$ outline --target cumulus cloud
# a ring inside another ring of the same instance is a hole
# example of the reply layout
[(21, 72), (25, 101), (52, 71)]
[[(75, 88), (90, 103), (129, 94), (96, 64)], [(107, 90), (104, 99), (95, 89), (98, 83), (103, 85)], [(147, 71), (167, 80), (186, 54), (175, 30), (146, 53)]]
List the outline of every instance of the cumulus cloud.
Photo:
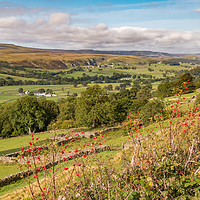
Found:
[(23, 25), (23, 27), (26, 23), (26, 22), (25, 20), (21, 20), (15, 17), (4, 17), (0, 18), (0, 28), (10, 28), (14, 29), (12, 28), (17, 28)]
[(70, 22), (70, 15), (67, 13), (58, 12), (56, 13), (52, 13), (49, 17), (49, 23), (53, 25), (60, 24), (65, 24), (65, 23), (69, 24)]
[(88, 48), (104, 50), (143, 50), (162, 51), (174, 53), (189, 53), (200, 52), (200, 31), (185, 31), (175, 30), (153, 29), (126, 26), (122, 27), (109, 28), (104, 23), (100, 23), (95, 26), (85, 27), (70, 25), (70, 15), (67, 13), (52, 13), (48, 19), (38, 18), (34, 21), (30, 22), (20, 18), (14, 17), (0, 17), (0, 28), (1, 42), (12, 42), (18, 44), (24, 44), (50, 48), (73, 49), (83, 49)]

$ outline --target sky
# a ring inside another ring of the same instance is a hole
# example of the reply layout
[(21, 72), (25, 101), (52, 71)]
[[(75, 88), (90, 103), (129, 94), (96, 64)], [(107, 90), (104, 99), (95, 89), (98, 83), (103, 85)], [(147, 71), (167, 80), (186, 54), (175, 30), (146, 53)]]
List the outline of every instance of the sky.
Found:
[(147, 51), (155, 51), (173, 53), (200, 53), (200, 0), (95, 0), (12, 0), (4, 1), (0, 0), (0, 43), (7, 43), (38, 48), (65, 49), (69, 50), (84, 49), (107, 50), (124, 50)]

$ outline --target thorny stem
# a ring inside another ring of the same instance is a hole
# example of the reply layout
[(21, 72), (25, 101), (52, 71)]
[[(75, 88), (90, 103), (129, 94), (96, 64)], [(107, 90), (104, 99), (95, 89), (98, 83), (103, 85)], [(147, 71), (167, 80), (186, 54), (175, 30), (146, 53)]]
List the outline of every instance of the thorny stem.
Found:
[(187, 161), (185, 165), (185, 169), (187, 167), (188, 163), (189, 163), (193, 152), (194, 144), (194, 139), (193, 137), (193, 142), (191, 147), (190, 148), (190, 154)]

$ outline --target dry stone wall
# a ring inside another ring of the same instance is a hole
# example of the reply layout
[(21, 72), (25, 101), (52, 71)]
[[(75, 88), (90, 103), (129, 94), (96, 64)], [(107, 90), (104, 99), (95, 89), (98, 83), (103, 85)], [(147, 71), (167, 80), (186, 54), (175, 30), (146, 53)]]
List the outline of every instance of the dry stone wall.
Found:
[[(97, 136), (101, 134), (99, 133), (104, 133), (106, 132), (119, 130), (122, 127), (111, 127), (107, 128), (102, 130), (103, 131), (95, 132), (85, 132), (83, 133), (79, 132), (73, 133), (71, 134), (73, 135), (66, 139), (65, 136), (67, 133), (66, 134), (62, 134), (56, 135), (57, 144), (60, 145), (61, 145), (62, 142), (64, 144), (69, 142), (72, 140), (77, 140), (77, 136), (80, 138), (92, 138)], [(93, 149), (93, 152), (101, 152), (110, 150), (110, 146), (106, 145), (102, 145), (100, 146), (89, 148), (83, 149), (83, 150), (77, 153), (70, 153), (72, 154), (64, 153), (62, 156), (62, 157), (57, 157), (55, 162), (53, 163), (51, 161), (47, 164), (45, 166), (46, 169), (50, 168), (53, 164), (55, 165), (57, 165), (64, 156), (66, 159), (70, 160), (76, 157), (80, 157), (84, 155), (88, 155), (91, 153), (91, 149)], [(0, 179), (0, 187), (7, 185), (13, 182), (15, 182), (21, 179), (31, 175), (33, 174), (34, 170), (29, 170), (21, 172)], [(5, 163), (9, 163), (18, 162), (18, 160), (17, 158), (20, 154), (20, 152), (16, 152), (14, 153), (6, 154), (5, 156), (1, 156), (0, 159), (1, 162)], [(20, 163), (23, 164), (23, 162), (24, 161), (20, 160)], [(50, 139), (54, 139), (54, 137), (50, 137)], [(43, 148), (48, 149), (47, 147), (43, 147)], [(27, 152), (25, 151), (24, 151), (25, 153)]]
[[(27, 170), (9, 176), (4, 178), (0, 179), (0, 187), (11, 184), (12, 183), (22, 179), (33, 174), (34, 170)], [(91, 152), (91, 148), (87, 148), (77, 153), (71, 154), (76, 156), (72, 157), (73, 156), (70, 156), (64, 158), (70, 160), (74, 158), (83, 156), (84, 155), (89, 155)], [(106, 145), (100, 145), (102, 146), (93, 147), (95, 153), (99, 152), (108, 151), (110, 150), (110, 146)], [(55, 162), (54, 163), (50, 162), (44, 166), (46, 169), (50, 168), (53, 164), (56, 165), (63, 159), (61, 157), (57, 157)]]
[(61, 145), (61, 143), (65, 144), (70, 142), (72, 140), (77, 140), (77, 135), (80, 138), (92, 138), (97, 136), (101, 134), (99, 133), (103, 133), (113, 131), (119, 130), (122, 128), (120, 127), (111, 127), (107, 128), (102, 130), (103, 131), (93, 132), (77, 132), (69, 134), (73, 136), (67, 137), (67, 139), (64, 137), (69, 133), (65, 133), (57, 135), (54, 138), (54, 136), (50, 137), (50, 139), (54, 139), (55, 138), (57, 140), (57, 144), (60, 145)]

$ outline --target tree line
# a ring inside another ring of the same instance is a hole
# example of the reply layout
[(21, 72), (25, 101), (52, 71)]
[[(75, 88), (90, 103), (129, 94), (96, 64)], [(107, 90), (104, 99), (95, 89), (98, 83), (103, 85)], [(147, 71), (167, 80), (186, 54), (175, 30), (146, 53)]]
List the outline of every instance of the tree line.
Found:
[[(142, 122), (145, 126), (150, 123), (150, 119), (154, 120), (154, 116), (156, 113), (164, 111), (164, 105), (162, 101), (158, 100), (149, 100), (152, 96), (151, 89), (148, 85), (136, 87), (137, 85), (127, 89), (121, 83), (119, 92), (107, 92), (112, 89), (111, 85), (104, 88), (98, 85), (96, 85), (89, 87), (78, 96), (70, 96), (67, 98), (60, 99), (57, 103), (53, 101), (44, 98), (36, 99), (38, 98), (28, 96), (21, 98), (14, 102), (1, 105), (0, 110), (1, 114), (0, 119), (0, 137), (9, 137), (27, 134), (31, 131), (43, 131), (53, 127), (57, 129), (86, 126), (89, 127), (96, 127), (104, 125), (119, 123), (123, 122), (126, 118), (129, 110), (136, 113), (140, 112), (142, 115)], [(180, 93), (191, 92), (195, 90), (195, 86), (193, 81), (193, 77), (187, 73), (181, 76), (177, 82), (166, 82), (162, 83), (158, 86), (157, 95), (163, 97), (172, 95), (176, 92)]]
[(0, 137), (9, 137), (27, 134), (31, 131), (44, 131), (53, 126), (56, 128), (64, 128), (86, 126), (91, 127), (95, 127), (108, 124), (112, 124), (122, 122), (125, 120), (129, 109), (136, 112), (143, 106), (147, 104), (148, 100), (151, 96), (151, 90), (146, 86), (142, 87), (139, 91), (135, 86), (130, 89), (125, 89), (116, 93), (107, 93), (103, 88), (97, 85), (89, 87), (81, 93), (80, 97), (70, 96), (68, 98), (60, 99), (57, 103), (53, 101), (42, 98), (38, 99), (30, 96), (23, 97), (11, 103), (7, 103), (0, 106), (0, 110), (1, 114), (0, 119)]
[[(0, 78), (0, 86), (4, 86), (23, 85), (53, 85), (72, 84), (75, 88), (78, 84), (82, 84), (84, 86), (85, 86), (90, 83), (119, 83), (124, 82), (123, 77), (124, 79), (128, 78), (131, 80), (125, 80), (129, 82), (133, 81), (130, 79), (140, 79), (140, 82), (147, 82), (147, 81), (152, 83), (158, 81), (165, 80), (162, 78), (156, 78), (151, 75), (139, 74), (141, 75), (133, 75), (121, 73), (116, 73), (114, 72), (112, 76), (108, 76), (98, 75), (90, 76), (83, 73), (81, 77), (74, 78), (74, 77), (68, 78), (70, 77), (62, 77), (59, 75), (51, 75), (44, 78), (46, 79), (38, 79), (37, 81), (27, 80), (16, 80), (11, 77), (4, 78)], [(25, 76), (25, 77), (30, 78), (37, 78), (33, 74), (29, 76)], [(142, 77), (144, 78), (142, 80), (141, 76)]]
[(190, 73), (185, 73), (180, 76), (180, 78), (176, 81), (165, 81), (161, 83), (158, 87), (155, 95), (162, 98), (164, 97), (168, 97), (173, 95), (177, 93), (190, 93), (196, 90), (200, 85), (198, 84), (199, 82), (199, 80), (196, 80), (195, 82), (193, 75), (192, 77)]

